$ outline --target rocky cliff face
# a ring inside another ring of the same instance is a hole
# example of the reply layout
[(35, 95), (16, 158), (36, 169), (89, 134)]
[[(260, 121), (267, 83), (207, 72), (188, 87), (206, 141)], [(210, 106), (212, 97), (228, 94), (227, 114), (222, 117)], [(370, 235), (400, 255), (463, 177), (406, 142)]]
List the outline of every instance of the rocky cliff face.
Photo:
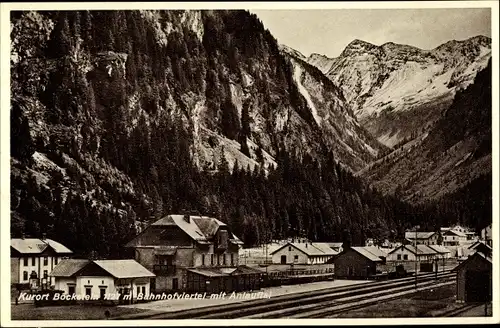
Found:
[(455, 93), (471, 84), (478, 71), (484, 69), (491, 55), (491, 39), (483, 36), (478, 36), (462, 41), (451, 41), (431, 50), (423, 50), (412, 46), (396, 44), (391, 42), (378, 46), (356, 39), (346, 47), (339, 57), (330, 59), (322, 55), (313, 54), (306, 60), (316, 66), (329, 78), (342, 89), (346, 98), (360, 122), (371, 134), (384, 144), (391, 147), (406, 139), (411, 139), (423, 134), (439, 117), (442, 112), (450, 105)]
[(363, 167), (374, 160), (385, 148), (362, 128), (355, 117), (349, 104), (345, 99), (341, 90), (329, 80), (316, 68), (305, 62), (305, 58), (299, 51), (283, 46), (282, 51), (291, 62), (294, 70), (293, 76), (300, 92), (306, 101), (315, 123), (322, 132), (323, 138), (328, 146), (335, 154), (339, 154), (338, 158), (342, 158), (341, 162), (348, 167)]

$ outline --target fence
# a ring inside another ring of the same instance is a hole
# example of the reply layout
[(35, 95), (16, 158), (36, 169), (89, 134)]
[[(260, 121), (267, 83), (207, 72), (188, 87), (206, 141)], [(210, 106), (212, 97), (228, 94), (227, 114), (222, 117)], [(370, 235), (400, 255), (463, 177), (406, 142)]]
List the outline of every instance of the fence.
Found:
[(292, 284), (298, 284), (305, 283), (328, 280), (332, 279), (334, 276), (334, 268), (324, 268), (322, 269), (291, 269), (283, 271), (278, 271), (270, 272), (264, 276), (264, 286), (272, 286)]
[(396, 267), (401, 264), (407, 272), (415, 272), (415, 268), (417, 268), (417, 271), (422, 271), (421, 266), (423, 263), (424, 267), (432, 264), (435, 270), (437, 264), (437, 271), (441, 272), (454, 267), (459, 264), (456, 258), (451, 258), (445, 259), (441, 258), (441, 259), (428, 260), (418, 261), (389, 261), (384, 264), (377, 267), (377, 270), (383, 272), (391, 272), (396, 271)]

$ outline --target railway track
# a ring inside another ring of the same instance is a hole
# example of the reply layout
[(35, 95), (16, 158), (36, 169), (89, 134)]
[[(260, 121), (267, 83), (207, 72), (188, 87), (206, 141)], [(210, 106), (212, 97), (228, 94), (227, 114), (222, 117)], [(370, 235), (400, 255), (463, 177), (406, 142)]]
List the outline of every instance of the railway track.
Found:
[(462, 306), (456, 309), (451, 310), (447, 312), (442, 315), (444, 317), (455, 317), (472, 309), (478, 307), (484, 308), (484, 305), (482, 304), (478, 305), (477, 303), (473, 304), (465, 304)]
[[(361, 285), (337, 287), (300, 293), (277, 296), (270, 299), (262, 299), (238, 302), (227, 304), (180, 311), (173, 313), (166, 313), (151, 315), (137, 316), (133, 319), (141, 318), (154, 319), (216, 319), (249, 318), (319, 318), (370, 305), (378, 302), (401, 297), (415, 292), (415, 277), (411, 277), (385, 281), (383, 281)], [(434, 275), (436, 273), (419, 275), (417, 289), (422, 290), (453, 283), (455, 275), (448, 270)]]

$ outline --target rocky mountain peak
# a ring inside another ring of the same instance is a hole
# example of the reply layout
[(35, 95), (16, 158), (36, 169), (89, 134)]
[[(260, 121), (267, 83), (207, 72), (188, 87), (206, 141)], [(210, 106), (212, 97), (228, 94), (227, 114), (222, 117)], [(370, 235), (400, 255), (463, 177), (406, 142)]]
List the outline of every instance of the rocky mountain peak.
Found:
[[(317, 67), (331, 80), (343, 89), (344, 94), (361, 124), (381, 142), (390, 147), (406, 139), (422, 134), (451, 102), (456, 91), (467, 87), (474, 79), (478, 71), (486, 67), (488, 60), (491, 56), (491, 39), (484, 36), (477, 36), (463, 41), (451, 40), (432, 50), (423, 50), (413, 46), (388, 42), (379, 46), (357, 39), (348, 44), (339, 57), (328, 59), (317, 56), (309, 57), (308, 62)], [(405, 128), (400, 128), (399, 123)]]
[(292, 56), (302, 60), (306, 60), (306, 58), (301, 52), (286, 45), (282, 44), (280, 44), (279, 47), (280, 51), (284, 53)]
[(348, 56), (353, 54), (354, 53), (360, 53), (369, 52), (377, 49), (378, 47), (375, 45), (365, 41), (359, 39), (355, 39), (349, 43), (341, 54), (341, 58), (343, 56)]

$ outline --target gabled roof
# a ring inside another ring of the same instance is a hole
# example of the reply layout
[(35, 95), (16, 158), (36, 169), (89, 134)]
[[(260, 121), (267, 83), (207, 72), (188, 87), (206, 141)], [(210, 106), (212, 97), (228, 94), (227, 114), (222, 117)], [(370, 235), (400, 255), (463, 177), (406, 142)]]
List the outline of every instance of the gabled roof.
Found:
[(426, 245), (429, 247), (434, 250), (438, 253), (444, 254), (447, 253), (451, 253), (451, 251), (447, 248), (441, 245)]
[(51, 239), (44, 239), (44, 240), (36, 238), (12, 238), (11, 241), (11, 247), (20, 253), (25, 254), (39, 254), (46, 250), (50, 246), (56, 253), (65, 254), (69, 254), (73, 252), (63, 245)]
[(466, 237), (466, 234), (462, 233), (463, 232), (458, 231), (451, 229), (453, 230), (448, 230), (442, 234), (446, 235), (453, 234), (454, 234), (461, 237)]
[(154, 277), (156, 276), (133, 259), (122, 260), (95, 260), (93, 261), (85, 259), (68, 259), (62, 261), (56, 265), (50, 274), (50, 276), (59, 277), (71, 277), (90, 264), (93, 263), (95, 264), (107, 272), (112, 276), (116, 278), (131, 278)]
[(476, 241), (476, 242), (472, 244), (467, 248), (470, 249), (475, 249), (480, 246), (483, 247), (483, 246), (489, 248), (487, 249), (492, 250), (492, 248), (483, 241)]
[[(227, 225), (216, 218), (205, 216), (197, 216), (189, 215), (189, 222), (186, 220), (184, 215), (176, 214), (174, 215), (169, 215), (162, 218), (151, 224), (151, 226), (145, 229), (144, 233), (151, 228), (166, 226), (177, 226), (187, 234), (193, 240), (201, 244), (210, 244), (212, 239), (221, 227), (227, 227)], [(234, 244), (244, 244), (238, 237), (231, 233), (229, 235), (229, 241)], [(132, 246), (134, 239), (125, 245), (128, 247)]]
[(405, 238), (408, 239), (427, 239), (432, 237), (436, 232), (412, 232), (409, 231), (405, 232)]
[(374, 246), (364, 246), (365, 249), (371, 253), (379, 257), (385, 257), (387, 256), (387, 252), (384, 251), (379, 248), (380, 247)]
[(314, 243), (316, 242), (295, 243), (289, 242), (276, 249), (270, 253), (271, 255), (286, 247), (291, 246), (297, 249), (308, 256), (333, 256), (339, 254), (331, 248), (328, 243)]
[(140, 264), (134, 260), (130, 259), (125, 260), (97, 260), (93, 261), (93, 262), (116, 278), (128, 278), (151, 277), (155, 277), (155, 275)]
[(398, 250), (402, 248), (406, 249), (412, 253), (418, 255), (422, 255), (437, 254), (438, 252), (432, 248), (426, 245), (418, 244), (416, 249), (414, 245), (409, 244), (407, 245), (402, 245), (392, 250), (389, 254), (393, 253)]
[(492, 260), (491, 256), (485, 254), (481, 252), (476, 252), (471, 255), (469, 255), (467, 259), (451, 270), (453, 271), (457, 271), (464, 266), (475, 257), (481, 258), (481, 259), (486, 261), (487, 262), (492, 265)]
[(56, 277), (71, 277), (80, 270), (90, 263), (90, 260), (82, 259), (67, 259), (63, 260), (56, 265), (49, 275)]
[(362, 246), (364, 247), (352, 247), (350, 248), (366, 258), (374, 262), (381, 262), (383, 261), (379, 256), (372, 253), (367, 246)]

